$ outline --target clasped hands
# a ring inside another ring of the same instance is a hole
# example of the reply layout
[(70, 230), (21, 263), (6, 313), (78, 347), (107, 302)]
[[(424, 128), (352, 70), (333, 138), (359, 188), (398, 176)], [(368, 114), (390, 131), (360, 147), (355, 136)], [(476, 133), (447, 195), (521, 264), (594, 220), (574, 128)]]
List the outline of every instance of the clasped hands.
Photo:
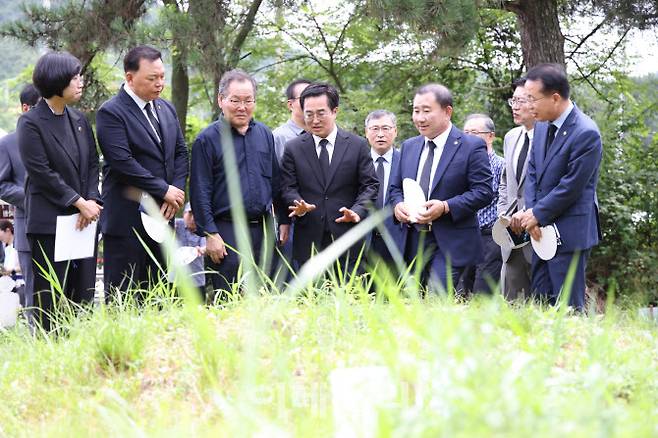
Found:
[(532, 209), (527, 209), (529, 210), (515, 212), (511, 219), (509, 227), (517, 234), (521, 234), (523, 230), (526, 230), (534, 240), (541, 240), (541, 230), (538, 221), (534, 215)]
[(185, 195), (184, 191), (170, 184), (169, 187), (163, 199), (163, 203), (161, 206), (160, 211), (164, 218), (168, 221), (172, 219), (175, 215), (178, 210), (183, 207), (185, 200)]
[[(425, 209), (419, 213), (416, 219), (416, 223), (421, 224), (428, 224), (441, 217), (449, 212), (449, 204), (445, 201), (431, 199), (421, 206)], [(407, 223), (411, 222), (411, 217), (407, 205), (403, 202), (399, 202), (394, 209), (394, 213), (397, 220), (402, 223)]]
[[(300, 217), (311, 211), (316, 210), (316, 205), (308, 203), (303, 200), (295, 200), (293, 205), (288, 207), (290, 212), (289, 217), (293, 218), (292, 217), (296, 216)], [(345, 207), (341, 207), (339, 211), (343, 215), (334, 220), (337, 223), (358, 223), (361, 219), (359, 215), (352, 210)]]

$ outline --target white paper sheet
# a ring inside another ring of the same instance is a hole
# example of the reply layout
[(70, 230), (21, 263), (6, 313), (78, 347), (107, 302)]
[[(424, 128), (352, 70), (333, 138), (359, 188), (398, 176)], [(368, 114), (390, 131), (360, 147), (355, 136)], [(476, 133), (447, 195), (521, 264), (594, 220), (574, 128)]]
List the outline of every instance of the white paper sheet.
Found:
[(76, 224), (78, 220), (79, 214), (75, 214), (68, 216), (58, 216), (56, 224), (55, 246), (54, 259), (55, 262), (87, 258), (94, 256), (96, 230), (97, 228), (97, 222), (93, 222), (81, 231), (76, 229)]
[(416, 180), (405, 178), (403, 181), (403, 191), (404, 201), (407, 207), (411, 222), (414, 223), (418, 222), (418, 214), (424, 209), (423, 206), (427, 200), (424, 192)]

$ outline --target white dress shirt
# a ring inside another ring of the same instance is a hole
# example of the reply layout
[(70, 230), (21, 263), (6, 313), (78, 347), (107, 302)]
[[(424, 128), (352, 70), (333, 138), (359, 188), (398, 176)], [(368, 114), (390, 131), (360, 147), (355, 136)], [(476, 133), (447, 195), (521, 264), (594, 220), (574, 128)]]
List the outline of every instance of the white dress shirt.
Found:
[(434, 153), (430, 176), (430, 191), (432, 186), (437, 168), (446, 142), (452, 128), (452, 124), (450, 122), (448, 128), (436, 138), (432, 139), (425, 137), (425, 143), (420, 158), (419, 165), (417, 171), (416, 181), (420, 183), (421, 176), (429, 151), (429, 149), (427, 145), (429, 141), (433, 141), (436, 146)]
[[(386, 200), (387, 191), (389, 184), (389, 180), (392, 163), (393, 153), (393, 145), (385, 154), (381, 155), (385, 160), (382, 164), (384, 169), (384, 184), (383, 199)], [(375, 169), (376, 169), (378, 165), (377, 160), (380, 156), (373, 148), (371, 148), (371, 155)]]
[(161, 140), (157, 130), (153, 125), (144, 107), (145, 107), (147, 103), (151, 105), (151, 111), (158, 122), (160, 122), (152, 102), (147, 102), (140, 98), (130, 87), (127, 83), (124, 83), (124, 89), (129, 96), (133, 99), (140, 109), (151, 127), (157, 138)]
[[(326, 146), (327, 151), (329, 159), (329, 163), (331, 163), (332, 157), (337, 136), (337, 125), (334, 124), (333, 130), (329, 134), (325, 139), (329, 142)], [(321, 148), (319, 144), (323, 138), (313, 134), (313, 138), (315, 143), (316, 148), (316, 152), (319, 159)]]

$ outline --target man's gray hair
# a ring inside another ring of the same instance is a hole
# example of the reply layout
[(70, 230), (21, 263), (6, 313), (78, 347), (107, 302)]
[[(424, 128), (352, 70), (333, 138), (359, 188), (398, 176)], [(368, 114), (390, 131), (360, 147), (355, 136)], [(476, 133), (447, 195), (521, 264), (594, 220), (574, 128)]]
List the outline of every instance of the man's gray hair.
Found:
[(257, 86), (256, 82), (253, 77), (241, 69), (236, 68), (226, 72), (221, 77), (218, 89), (218, 93), (223, 96), (226, 96), (226, 93), (229, 87), (232, 82), (236, 81), (240, 82), (247, 81), (251, 82), (254, 92), (254, 97), (256, 96)]
[(384, 117), (389, 117), (396, 128), (397, 124), (397, 119), (394, 113), (383, 109), (379, 109), (373, 111), (368, 114), (365, 120), (365, 127), (367, 128), (371, 120), (375, 120), (380, 119)]
[(482, 119), (484, 124), (484, 129), (491, 132), (495, 132), (495, 125), (493, 121), (490, 117), (489, 115), (481, 113), (475, 113), (468, 115), (465, 120), (465, 122), (474, 119)]

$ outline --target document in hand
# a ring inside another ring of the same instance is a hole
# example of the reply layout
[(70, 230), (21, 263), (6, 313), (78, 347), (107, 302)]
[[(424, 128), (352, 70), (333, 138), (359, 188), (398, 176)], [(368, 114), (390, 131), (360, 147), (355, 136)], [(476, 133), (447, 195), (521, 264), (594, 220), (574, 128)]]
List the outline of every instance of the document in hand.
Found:
[(409, 178), (405, 178), (403, 181), (403, 188), (404, 202), (407, 207), (411, 222), (414, 223), (418, 222), (418, 214), (426, 208), (422, 206), (427, 202), (424, 192), (416, 180)]
[(54, 262), (87, 258), (94, 257), (97, 222), (93, 222), (82, 230), (77, 230), (76, 225), (78, 220), (79, 214), (65, 216), (58, 216), (56, 225)]

